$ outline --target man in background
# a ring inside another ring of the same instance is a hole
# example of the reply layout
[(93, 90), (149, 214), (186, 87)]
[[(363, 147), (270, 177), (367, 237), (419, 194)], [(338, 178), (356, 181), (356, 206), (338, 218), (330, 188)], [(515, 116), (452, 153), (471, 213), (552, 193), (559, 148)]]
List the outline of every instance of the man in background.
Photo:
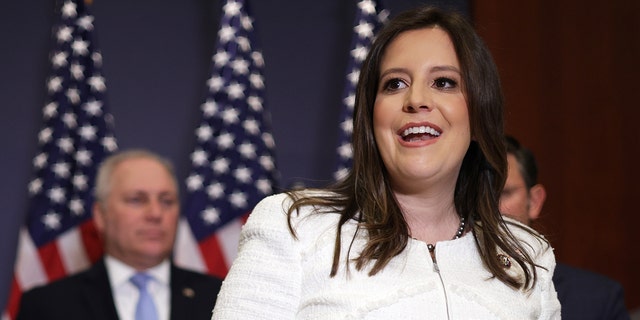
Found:
[(88, 319), (155, 320), (209, 319), (222, 281), (210, 276), (178, 268), (170, 260), (176, 233), (180, 207), (177, 181), (170, 163), (156, 154), (142, 150), (133, 150), (112, 155), (101, 164), (96, 178), (95, 195), (96, 201), (93, 208), (94, 222), (104, 246), (105, 256), (88, 270), (31, 290), (23, 295), (16, 320), (51, 319), (84, 320)]
[[(623, 289), (620, 284), (602, 275), (558, 263), (552, 279), (560, 301), (562, 319), (597, 320), (630, 319), (624, 304)], [(508, 175), (500, 200), (500, 209), (503, 214), (528, 225), (539, 216), (546, 197), (545, 187), (537, 182), (537, 167), (535, 159), (532, 153), (511, 136), (505, 136), (505, 144), (507, 149)]]

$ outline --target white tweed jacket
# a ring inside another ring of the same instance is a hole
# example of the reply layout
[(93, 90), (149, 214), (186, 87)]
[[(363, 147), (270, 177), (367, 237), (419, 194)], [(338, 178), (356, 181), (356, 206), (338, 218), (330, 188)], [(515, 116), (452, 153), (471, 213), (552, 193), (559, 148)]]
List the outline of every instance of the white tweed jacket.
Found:
[[(517, 238), (527, 243), (536, 262), (547, 269), (537, 268), (538, 282), (530, 291), (515, 290), (493, 277), (483, 266), (471, 232), (456, 240), (437, 242), (435, 252), (437, 269), (425, 243), (411, 239), (403, 252), (392, 260), (382, 271), (373, 276), (368, 276), (368, 269), (357, 271), (353, 265), (347, 270), (343, 259), (336, 277), (329, 277), (333, 256), (338, 214), (325, 213), (317, 214), (310, 208), (304, 208), (293, 220), (298, 239), (292, 236), (287, 225), (286, 210), (291, 202), (287, 195), (281, 194), (266, 198), (257, 205), (242, 230), (238, 255), (224, 281), (211, 319), (266, 319), (275, 320), (298, 319), (548, 319), (560, 319), (560, 306), (551, 279), (555, 264), (554, 252), (548, 245), (517, 228), (511, 228)], [(347, 223), (343, 228), (342, 257), (346, 259), (356, 223)], [(351, 249), (351, 259), (358, 255), (366, 240), (364, 232), (360, 232)], [(516, 263), (512, 263), (509, 272), (522, 273)]]

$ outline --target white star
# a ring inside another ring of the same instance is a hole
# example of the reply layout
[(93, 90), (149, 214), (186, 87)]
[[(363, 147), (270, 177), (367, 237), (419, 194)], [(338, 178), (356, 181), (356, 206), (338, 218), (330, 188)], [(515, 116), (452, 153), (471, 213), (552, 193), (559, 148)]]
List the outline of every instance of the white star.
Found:
[(69, 165), (70, 164), (62, 162), (64, 163), (55, 163), (52, 168), (52, 170), (56, 175), (57, 176), (63, 178), (67, 178), (69, 175)]
[(210, 117), (217, 113), (218, 109), (218, 107), (215, 101), (209, 100), (206, 101), (206, 102), (201, 105), (201, 110), (202, 108), (203, 113), (206, 117)]
[(209, 125), (203, 124), (201, 126), (196, 129), (196, 137), (197, 135), (199, 141), (201, 142), (209, 140), (212, 136), (213, 132), (212, 128)]
[(350, 95), (343, 100), (344, 104), (348, 107), (348, 109), (352, 111), (354, 109), (355, 101), (355, 96), (352, 92)]
[(89, 43), (80, 39), (76, 39), (72, 42), (71, 47), (72, 48), (74, 55), (86, 56), (85, 55), (89, 53), (88, 47)]
[(205, 164), (208, 160), (208, 156), (206, 152), (201, 149), (198, 149), (193, 152), (191, 156), (192, 163), (197, 166), (201, 166)]
[(228, 53), (223, 50), (219, 50), (213, 55), (212, 59), (216, 67), (221, 67), (228, 63), (230, 57)]
[(248, 143), (244, 143), (237, 147), (239, 148), (238, 149), (239, 153), (244, 157), (248, 159), (253, 159), (256, 157), (256, 153), (255, 146), (252, 144)]
[(52, 202), (56, 203), (60, 203), (64, 202), (66, 198), (65, 193), (63, 189), (59, 187), (54, 187), (49, 190), (48, 195), (48, 196)]
[(260, 97), (256, 96), (250, 96), (247, 98), (247, 102), (253, 111), (257, 112), (261, 112), (263, 108), (263, 101)]
[(83, 108), (87, 114), (91, 115), (92, 116), (98, 116), (102, 114), (102, 108), (103, 104), (101, 101), (97, 101), (92, 99), (83, 105)]
[(253, 73), (249, 76), (249, 80), (253, 88), (259, 89), (263, 89), (264, 87), (264, 79), (261, 74)]
[(218, 33), (219, 39), (220, 39), (220, 43), (226, 43), (233, 39), (235, 35), (235, 29), (228, 25), (224, 25), (226, 26), (221, 27)]
[(357, 62), (361, 62), (365, 59), (369, 49), (366, 47), (361, 45), (357, 45), (352, 51), (351, 49), (351, 55), (356, 61)]
[(253, 21), (249, 16), (245, 15), (244, 14), (241, 18), (240, 22), (241, 22), (243, 29), (249, 31), (253, 29)]
[(260, 179), (256, 181), (255, 185), (258, 190), (263, 194), (270, 194), (272, 191), (272, 186), (270, 181), (266, 179)]
[(251, 45), (247, 37), (240, 36), (236, 38), (236, 42), (243, 53), (244, 52), (249, 52), (251, 49)]
[(349, 172), (349, 170), (348, 168), (340, 167), (334, 174), (334, 179), (336, 180), (340, 180), (347, 176)]
[(212, 200), (215, 200), (221, 198), (224, 194), (224, 187), (225, 186), (220, 183), (213, 183), (207, 187), (207, 192), (209, 196)]
[(191, 191), (199, 190), (202, 186), (203, 182), (203, 180), (201, 176), (197, 174), (193, 174), (187, 178), (186, 185), (187, 183), (187, 188)]
[(88, 84), (91, 86), (92, 90), (99, 92), (103, 92), (106, 88), (105, 82), (105, 78), (99, 75), (95, 76), (93, 76), (88, 79)]
[(90, 165), (92, 161), (91, 160), (92, 155), (91, 152), (85, 149), (79, 149), (75, 154), (75, 160), (80, 164), (84, 166), (86, 166)]
[(354, 27), (354, 31), (357, 33), (360, 38), (367, 38), (365, 39), (372, 38), (374, 35), (373, 29), (373, 25), (364, 21), (360, 21), (358, 25)]
[(91, 55), (92, 60), (94, 63), (96, 67), (100, 67), (102, 64), (102, 56), (100, 52), (96, 51)]
[(85, 15), (77, 20), (77, 25), (84, 30), (88, 31), (93, 30), (93, 25), (94, 17), (89, 15)]
[(239, 120), (239, 111), (234, 108), (226, 108), (222, 113), (222, 117), (223, 121), (227, 124), (233, 124), (238, 122)]
[(273, 137), (270, 133), (266, 132), (265, 131), (262, 135), (262, 139), (265, 144), (269, 149), (273, 149), (275, 147), (275, 143)]
[(235, 100), (239, 99), (244, 97), (244, 93), (245, 87), (241, 84), (234, 81), (234, 82), (230, 84), (226, 90), (227, 94), (228, 94), (230, 99)]
[(52, 137), (53, 131), (51, 128), (47, 127), (41, 130), (38, 135), (39, 142), (42, 144), (44, 144), (50, 141)]
[(35, 157), (33, 161), (33, 165), (38, 169), (42, 169), (46, 164), (47, 160), (48, 157), (46, 153), (40, 153)]
[(242, 7), (243, 6), (239, 3), (235, 1), (228, 1), (223, 7), (224, 14), (230, 16), (235, 16), (239, 14)]
[(48, 229), (55, 230), (60, 228), (61, 224), (60, 220), (61, 218), (59, 214), (52, 212), (48, 212), (48, 213), (42, 216), (41, 221)]
[(201, 212), (201, 217), (205, 223), (205, 224), (210, 225), (217, 223), (220, 221), (219, 216), (219, 212), (216, 208), (210, 207), (206, 207), (208, 208)]
[(40, 192), (42, 188), (42, 181), (38, 178), (36, 178), (31, 181), (28, 186), (29, 193), (32, 195), (36, 194)]
[(62, 87), (62, 83), (63, 81), (61, 77), (53, 77), (51, 78), (50, 78), (47, 84), (48, 89), (50, 93), (54, 93), (59, 91)]
[(274, 161), (273, 161), (272, 157), (268, 156), (262, 156), (259, 158), (259, 162), (260, 164), (265, 170), (270, 171), (274, 169), (275, 167)]
[(86, 190), (88, 182), (88, 180), (86, 176), (81, 174), (76, 174), (75, 176), (74, 174), (73, 180), (72, 182), (76, 189), (80, 191), (82, 191)]
[(64, 122), (67, 127), (67, 128), (72, 129), (76, 127), (77, 125), (76, 119), (76, 115), (72, 113), (65, 113), (62, 117), (62, 121)]
[(367, 15), (370, 15), (375, 14), (376, 10), (375, 9), (375, 4), (370, 0), (363, 0), (358, 3), (358, 7), (359, 7), (361, 11)]
[(224, 158), (217, 158), (216, 160), (212, 162), (212, 169), (215, 173), (220, 174), (226, 173), (228, 171), (230, 163), (228, 159)]
[(233, 193), (229, 196), (229, 202), (236, 208), (245, 208), (247, 205), (247, 198), (245, 194), (241, 192), (238, 191)]
[(243, 127), (248, 134), (253, 135), (257, 135), (259, 132), (259, 125), (257, 121), (253, 119), (248, 119), (243, 122)]
[(55, 68), (59, 68), (67, 65), (68, 61), (67, 60), (68, 56), (67, 53), (63, 52), (57, 52), (52, 56), (51, 60), (54, 67)]
[(223, 150), (227, 149), (233, 146), (235, 137), (230, 133), (222, 133), (216, 140), (217, 143), (220, 149)]
[(78, 199), (79, 198), (75, 198), (69, 201), (69, 208), (72, 213), (76, 216), (82, 216), (84, 212), (84, 208), (82, 200)]
[(84, 139), (88, 141), (93, 141), (96, 137), (96, 128), (90, 125), (84, 125), (86, 126), (82, 126), (79, 130), (79, 135)]
[(44, 115), (46, 119), (48, 119), (54, 117), (57, 113), (58, 104), (55, 102), (50, 102), (44, 107), (43, 112)]
[(109, 137), (104, 137), (102, 140), (102, 144), (105, 149), (110, 152), (112, 152), (116, 150), (117, 148), (117, 144), (115, 138), (111, 136), (107, 136)]
[(343, 143), (338, 149), (338, 153), (342, 159), (351, 159), (352, 157), (353, 152), (352, 148), (351, 143)]
[(249, 70), (249, 64), (246, 60), (239, 58), (237, 58), (231, 62), (231, 67), (236, 75), (244, 75), (248, 74)]
[(251, 56), (252, 56), (252, 59), (255, 65), (259, 67), (263, 67), (264, 65), (264, 60), (261, 52), (259, 51), (254, 51)]
[(62, 152), (67, 154), (71, 153), (74, 149), (73, 141), (70, 137), (66, 136), (61, 138), (57, 141), (58, 148), (59, 147), (60, 148)]
[(216, 92), (220, 91), (224, 86), (224, 80), (220, 77), (216, 75), (217, 76), (212, 76), (207, 82), (207, 84), (209, 88), (210, 91), (215, 93)]
[(75, 62), (71, 64), (70, 69), (69, 69), (71, 74), (74, 79), (79, 80), (84, 79), (84, 66), (81, 65), (76, 62)]
[(63, 6), (61, 12), (62, 10), (62, 15), (64, 18), (68, 18), (75, 17), (77, 13), (76, 10), (76, 4), (70, 1), (66, 1)]
[(238, 181), (242, 183), (249, 183), (251, 180), (251, 171), (248, 167), (241, 166), (234, 170), (233, 174), (237, 181)]
[(350, 83), (354, 86), (356, 86), (358, 81), (359, 75), (359, 70), (354, 69), (352, 72), (347, 75), (347, 78)]
[(62, 42), (67, 42), (71, 40), (72, 38), (72, 34), (73, 30), (71, 27), (67, 26), (63, 26), (58, 29), (58, 30), (56, 34), (57, 39), (59, 43)]
[(80, 101), (80, 91), (76, 88), (69, 88), (66, 92), (65, 96), (66, 95), (70, 103), (74, 104), (72, 105), (77, 105)]
[(350, 134), (353, 132), (353, 123), (352, 118), (348, 117), (350, 118), (345, 119), (340, 125), (341, 128), (345, 133)]

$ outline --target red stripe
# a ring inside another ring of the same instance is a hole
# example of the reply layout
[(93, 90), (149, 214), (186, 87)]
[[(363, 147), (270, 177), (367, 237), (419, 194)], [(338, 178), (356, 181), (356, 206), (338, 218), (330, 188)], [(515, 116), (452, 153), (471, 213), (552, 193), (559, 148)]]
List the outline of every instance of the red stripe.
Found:
[(89, 258), (91, 264), (95, 263), (103, 254), (103, 247), (99, 236), (92, 219), (89, 220), (83, 223), (79, 226), (79, 229), (87, 257)]
[(243, 226), (246, 222), (251, 212), (251, 209), (250, 211), (246, 213), (238, 219), (240, 220)]
[(10, 296), (7, 305), (6, 310), (10, 318), (11, 319), (15, 319), (18, 310), (22, 292), (18, 284), (15, 275), (12, 280), (10, 292)]
[(61, 258), (58, 250), (56, 241), (52, 241), (38, 248), (40, 259), (43, 266), (50, 282), (65, 276), (67, 273)]
[(208, 273), (223, 279), (226, 275), (228, 271), (227, 264), (223, 253), (217, 239), (216, 235), (214, 234), (205, 239), (200, 241), (199, 244), (200, 251), (208, 270)]

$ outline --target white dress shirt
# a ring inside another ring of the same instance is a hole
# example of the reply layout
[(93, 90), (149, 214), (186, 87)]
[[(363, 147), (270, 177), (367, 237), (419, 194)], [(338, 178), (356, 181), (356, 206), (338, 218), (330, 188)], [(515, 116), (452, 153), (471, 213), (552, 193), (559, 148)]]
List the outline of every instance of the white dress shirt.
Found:
[[(120, 320), (134, 320), (136, 307), (139, 296), (139, 292), (133, 283), (129, 280), (137, 271), (133, 268), (125, 264), (112, 256), (105, 255), (105, 263), (112, 292), (114, 296), (114, 302)], [(154, 278), (149, 282), (147, 289), (152, 297), (158, 313), (159, 320), (169, 320), (170, 304), (170, 261), (167, 259), (160, 264), (145, 271)]]

